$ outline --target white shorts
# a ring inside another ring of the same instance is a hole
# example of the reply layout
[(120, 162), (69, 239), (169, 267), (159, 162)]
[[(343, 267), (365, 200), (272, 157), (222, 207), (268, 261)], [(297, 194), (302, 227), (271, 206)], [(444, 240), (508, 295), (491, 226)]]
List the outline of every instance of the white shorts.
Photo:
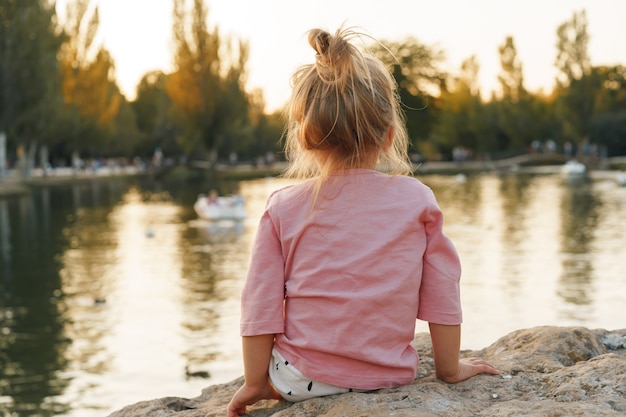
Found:
[(285, 400), (292, 402), (302, 401), (308, 399), (321, 396), (352, 392), (366, 392), (366, 390), (358, 390), (336, 386), (313, 380), (305, 376), (285, 359), (276, 349), (272, 349), (272, 356), (269, 367), (269, 376), (272, 384)]

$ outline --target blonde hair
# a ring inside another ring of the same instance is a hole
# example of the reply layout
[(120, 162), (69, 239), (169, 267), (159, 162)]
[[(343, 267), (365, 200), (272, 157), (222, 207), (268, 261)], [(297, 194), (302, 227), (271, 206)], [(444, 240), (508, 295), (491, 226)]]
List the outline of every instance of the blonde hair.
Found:
[[(292, 77), (292, 96), (287, 109), (288, 123), (285, 138), (285, 151), (290, 164), (284, 176), (300, 179), (318, 177), (317, 190), (333, 170), (358, 168), (376, 152), (381, 166), (386, 171), (393, 174), (408, 174), (413, 172), (408, 156), (408, 138), (398, 97), (396, 83), (388, 70), (380, 60), (357, 49), (349, 40), (361, 34), (349, 29), (338, 29), (334, 36), (321, 29), (313, 29), (308, 32), (308, 42), (316, 52), (316, 63), (301, 66)], [(389, 147), (388, 142), (389, 129), (393, 129), (393, 138)]]

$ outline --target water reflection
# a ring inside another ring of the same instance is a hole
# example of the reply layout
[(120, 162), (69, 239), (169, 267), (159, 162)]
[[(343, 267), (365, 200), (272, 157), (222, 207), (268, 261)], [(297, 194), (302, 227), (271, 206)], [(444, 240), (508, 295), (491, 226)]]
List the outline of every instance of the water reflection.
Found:
[[(619, 253), (615, 241), (624, 241), (626, 225), (615, 208), (609, 209), (604, 201), (609, 197), (616, 201), (612, 205), (624, 204), (625, 192), (611, 183), (599, 181), (573, 185), (565, 183), (557, 176), (502, 176), (485, 175), (472, 177), (460, 184), (447, 177), (426, 177), (422, 179), (437, 193), (446, 221), (446, 232), (455, 243), (461, 256), (463, 267), (462, 291), (465, 314), (464, 343), (470, 347), (481, 347), (505, 333), (519, 328), (545, 324), (565, 325), (569, 324), (614, 327), (623, 327), (626, 323), (619, 319), (620, 302), (607, 291), (598, 295), (598, 287), (606, 288), (606, 281), (615, 282), (618, 288), (624, 289), (623, 273), (614, 267), (601, 273), (616, 261), (601, 261), (607, 244)], [(604, 227), (604, 221), (613, 224), (614, 230)], [(618, 260), (624, 269), (626, 263)]]
[(224, 283), (239, 280), (240, 276), (232, 269), (247, 262), (244, 258), (248, 253), (237, 249), (241, 246), (240, 240), (244, 231), (244, 221), (211, 222), (202, 220), (192, 220), (190, 224), (187, 242), (196, 242), (194, 246), (185, 251), (185, 268), (183, 285), (185, 289), (185, 320), (183, 324), (186, 331), (187, 347), (184, 355), (191, 370), (210, 368), (213, 361), (220, 361), (224, 359), (221, 334), (222, 320), (225, 312), (222, 304), (234, 295), (224, 291)]
[[(559, 282), (559, 296), (569, 303), (581, 306), (590, 304), (593, 296), (592, 279), (594, 275), (592, 260), (593, 252), (589, 249), (593, 243), (598, 222), (598, 212), (601, 208), (600, 196), (596, 195), (590, 184), (578, 184), (565, 188), (561, 202), (561, 212), (562, 234), (561, 238), (563, 270)], [(577, 314), (576, 310), (572, 310), (572, 314)], [(577, 313), (584, 313), (584, 309)]]
[[(196, 397), (203, 387), (237, 378), (242, 372), (239, 330), (239, 297), (248, 264), (251, 243), (268, 195), (290, 181), (264, 179), (236, 184), (245, 198), (249, 217), (241, 222), (206, 222), (199, 220), (191, 208), (198, 193), (206, 192), (207, 184), (173, 184), (109, 181), (39, 189), (30, 196), (0, 201), (0, 414), (81, 417), (100, 417), (133, 402), (168, 396)], [(626, 260), (620, 256), (626, 236), (626, 225), (621, 214), (626, 208), (626, 189), (609, 182), (595, 181), (573, 187), (554, 176), (535, 177), (480, 175), (459, 183), (454, 177), (425, 176), (422, 180), (435, 191), (444, 213), (446, 232), (458, 248), (463, 264), (462, 295), (465, 315), (463, 348), (482, 348), (511, 330), (545, 324), (617, 328), (626, 326), (622, 315)], [(209, 379), (189, 379), (186, 370), (210, 373)]]
[[(45, 190), (37, 194), (2, 201), (0, 207), (2, 279), (0, 283), (0, 368), (2, 373), (0, 379), (0, 411), (15, 413), (19, 415), (37, 415), (48, 416), (61, 414), (70, 409), (69, 404), (55, 399), (65, 392), (71, 382), (61, 374), (70, 364), (66, 352), (74, 341), (63, 332), (68, 320), (61, 275), (63, 261), (58, 255), (58, 249), (64, 240), (64, 224), (73, 218), (72, 209), (65, 204), (68, 195), (74, 194), (80, 185), (70, 189)], [(53, 198), (57, 207), (53, 212), (50, 208)]]
[(6, 200), (0, 200), (0, 258), (2, 261), (2, 274), (3, 280), (10, 281), (12, 273), (11, 262), (11, 248), (10, 235), (11, 231), (10, 227), (9, 218), (8, 204)]
[(244, 232), (244, 220), (223, 220), (211, 221), (200, 219), (190, 222), (190, 226), (197, 229), (202, 239), (210, 244), (235, 243)]

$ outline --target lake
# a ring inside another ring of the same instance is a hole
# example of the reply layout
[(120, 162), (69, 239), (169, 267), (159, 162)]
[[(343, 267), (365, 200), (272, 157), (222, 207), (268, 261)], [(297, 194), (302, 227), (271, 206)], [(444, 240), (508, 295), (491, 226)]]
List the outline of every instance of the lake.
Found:
[[(168, 396), (195, 397), (208, 385), (227, 382), (242, 375), (239, 329), (239, 299), (256, 226), (269, 193), (290, 183), (281, 179), (269, 178), (218, 185), (223, 194), (238, 187), (245, 199), (248, 216), (243, 222), (210, 223), (199, 220), (191, 207), (199, 193), (207, 193), (209, 186), (203, 183), (155, 182), (139, 179), (112, 179), (36, 188), (31, 195), (0, 199), (0, 416), (103, 417), (131, 403)], [(472, 176), (463, 181), (453, 176), (426, 176), (421, 178), (436, 194), (445, 216), (445, 231), (459, 250), (463, 265), (462, 294), (464, 317), (462, 349), (484, 348), (512, 330), (542, 325), (577, 326), (612, 329), (625, 328), (624, 302), (626, 294), (626, 189), (609, 178), (571, 184), (556, 175), (525, 176), (521, 175), (488, 175)], [(209, 378), (193, 377), (194, 372), (209, 373)], [(418, 331), (427, 331), (427, 325), (418, 322)]]

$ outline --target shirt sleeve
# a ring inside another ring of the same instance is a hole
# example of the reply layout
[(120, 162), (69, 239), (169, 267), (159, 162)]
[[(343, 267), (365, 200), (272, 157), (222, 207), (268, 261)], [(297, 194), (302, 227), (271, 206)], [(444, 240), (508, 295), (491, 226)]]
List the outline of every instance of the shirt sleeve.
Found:
[(448, 325), (456, 325), (462, 323), (462, 312), (460, 298), (460, 282), (461, 268), (459, 256), (453, 244), (443, 232), (443, 215), (438, 205), (434, 201), (425, 211), (423, 218), (427, 239), (427, 244), (423, 259), (423, 272), (419, 295), (419, 304), (417, 318), (432, 323)]
[(240, 326), (241, 336), (252, 336), (264, 334), (275, 334), (284, 332), (284, 317), (283, 313), (284, 297), (284, 262), (279, 237), (267, 207), (260, 221), (256, 236), (253, 245), (249, 267), (241, 298), (241, 321)]

